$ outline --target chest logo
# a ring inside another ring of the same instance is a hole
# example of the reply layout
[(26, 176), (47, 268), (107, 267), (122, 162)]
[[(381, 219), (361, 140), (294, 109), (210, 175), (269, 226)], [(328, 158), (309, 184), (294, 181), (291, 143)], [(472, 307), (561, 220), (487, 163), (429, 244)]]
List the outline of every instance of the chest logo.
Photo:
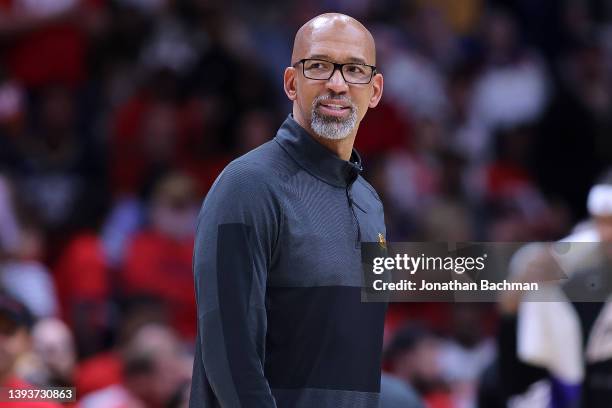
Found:
[(383, 234), (382, 233), (378, 233), (378, 242), (379, 246), (383, 249), (387, 249), (386, 240)]

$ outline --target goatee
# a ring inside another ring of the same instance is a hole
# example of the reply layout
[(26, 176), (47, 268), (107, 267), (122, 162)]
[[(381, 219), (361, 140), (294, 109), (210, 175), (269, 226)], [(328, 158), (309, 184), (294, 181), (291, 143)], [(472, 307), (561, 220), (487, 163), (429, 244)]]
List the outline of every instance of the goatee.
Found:
[[(341, 140), (349, 136), (353, 131), (357, 124), (357, 111), (356, 107), (348, 97), (343, 95), (334, 96), (330, 95), (322, 95), (315, 98), (312, 104), (311, 127), (316, 134), (323, 138), (331, 140)], [(319, 112), (318, 108), (320, 104), (327, 100), (342, 100), (347, 103), (350, 110), (349, 116), (345, 118), (324, 115)]]

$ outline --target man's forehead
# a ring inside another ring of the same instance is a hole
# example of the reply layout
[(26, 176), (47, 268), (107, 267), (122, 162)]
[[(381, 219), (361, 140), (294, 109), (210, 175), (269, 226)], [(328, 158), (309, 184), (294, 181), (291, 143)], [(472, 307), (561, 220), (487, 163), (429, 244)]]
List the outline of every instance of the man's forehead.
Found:
[(330, 59), (341, 62), (361, 62), (375, 65), (375, 50), (373, 38), (367, 29), (357, 21), (350, 17), (339, 14), (325, 14), (315, 18), (304, 25), (298, 32), (295, 39), (292, 62), (296, 62), (302, 58), (322, 57), (326, 56)]
[(321, 59), (333, 62), (342, 63), (374, 64), (375, 63), (372, 58), (368, 58), (359, 48), (346, 46), (342, 48), (338, 47), (338, 41), (333, 43), (321, 43), (315, 44), (304, 54), (303, 58)]

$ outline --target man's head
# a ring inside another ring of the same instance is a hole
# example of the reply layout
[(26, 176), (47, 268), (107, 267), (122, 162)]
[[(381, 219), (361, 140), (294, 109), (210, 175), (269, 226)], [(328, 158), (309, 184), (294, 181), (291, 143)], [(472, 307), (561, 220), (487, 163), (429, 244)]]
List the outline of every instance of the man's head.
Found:
[[(358, 126), (368, 109), (377, 106), (383, 92), (383, 76), (375, 70), (376, 60), (374, 39), (368, 30), (356, 20), (343, 14), (327, 13), (318, 16), (309, 21), (298, 30), (295, 38), (290, 67), (286, 68), (284, 78), (284, 86), (286, 94), (293, 103), (293, 115), (298, 123), (317, 136), (328, 139), (337, 140), (355, 136)], [(348, 64), (340, 68), (337, 64)]]
[(199, 207), (197, 200), (198, 195), (195, 181), (188, 175), (181, 173), (170, 173), (162, 178), (155, 187), (152, 196), (150, 211), (150, 216), (152, 227), (157, 231), (166, 236), (178, 241), (189, 239), (193, 236)]
[(422, 327), (413, 325), (408, 325), (398, 330), (387, 347), (385, 353), (385, 359), (388, 363), (392, 374), (410, 384), (422, 394), (424, 395), (436, 389), (443, 384), (441, 367), (438, 362), (440, 349), (440, 343), (433, 333)]
[(128, 390), (148, 407), (161, 407), (168, 406), (169, 402), (177, 397), (177, 393), (181, 393), (190, 376), (192, 358), (183, 352), (182, 345), (175, 332), (169, 327), (163, 324), (155, 323), (146, 323), (135, 331), (122, 349), (123, 370), (124, 384)]
[(36, 357), (40, 361), (39, 373), (40, 379), (48, 383), (59, 385), (71, 383), (76, 363), (76, 351), (73, 336), (68, 326), (62, 321), (56, 318), (46, 318), (37, 322), (32, 329), (32, 348)]

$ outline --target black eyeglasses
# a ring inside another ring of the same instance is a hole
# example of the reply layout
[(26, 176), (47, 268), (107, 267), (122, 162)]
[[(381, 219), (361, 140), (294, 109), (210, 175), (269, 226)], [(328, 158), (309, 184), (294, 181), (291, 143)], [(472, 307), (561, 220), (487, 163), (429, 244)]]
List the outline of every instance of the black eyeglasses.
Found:
[(295, 67), (301, 63), (303, 68), (303, 74), (306, 78), (316, 80), (329, 80), (333, 75), (338, 68), (345, 82), (352, 84), (369, 84), (377, 69), (375, 66), (358, 63), (349, 63), (341, 64), (319, 59), (310, 59), (306, 58), (298, 61), (292, 66)]

